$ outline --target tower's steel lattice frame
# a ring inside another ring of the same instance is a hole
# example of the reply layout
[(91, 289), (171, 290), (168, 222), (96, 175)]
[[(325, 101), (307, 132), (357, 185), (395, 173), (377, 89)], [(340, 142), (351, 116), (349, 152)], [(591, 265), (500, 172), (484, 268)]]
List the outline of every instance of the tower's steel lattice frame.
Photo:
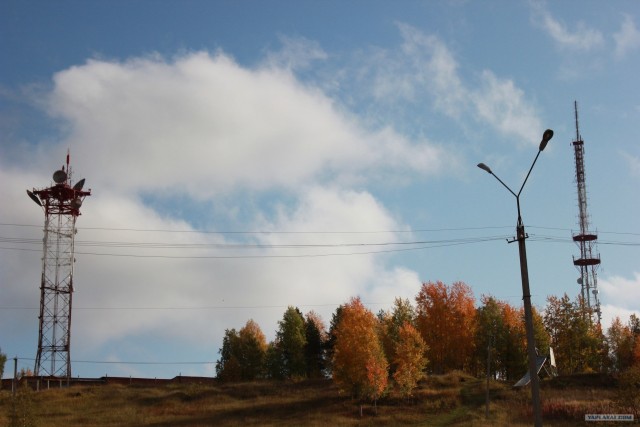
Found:
[(601, 320), (601, 313), (597, 282), (597, 269), (601, 263), (600, 256), (596, 251), (597, 233), (589, 231), (589, 217), (587, 209), (587, 194), (585, 177), (584, 154), (584, 142), (579, 131), (577, 102), (574, 103), (576, 131), (576, 138), (573, 142), (576, 174), (575, 178), (577, 187), (579, 214), (578, 218), (580, 229), (578, 233), (573, 234), (573, 239), (580, 248), (580, 258), (573, 257), (573, 263), (581, 274), (577, 281), (581, 286), (581, 296), (585, 311), (591, 316), (595, 316), (599, 324)]
[(64, 166), (54, 173), (54, 185), (44, 189), (27, 191), (28, 195), (43, 208), (45, 215), (41, 283), (40, 288), (41, 294), (39, 312), (39, 330), (37, 356), (35, 361), (34, 374), (40, 376), (69, 378), (71, 374), (70, 346), (74, 261), (74, 243), (76, 231), (75, 225), (84, 197), (91, 195), (91, 190), (83, 191), (84, 179), (71, 186), (71, 173), (69, 165), (69, 155), (67, 155), (66, 171)]

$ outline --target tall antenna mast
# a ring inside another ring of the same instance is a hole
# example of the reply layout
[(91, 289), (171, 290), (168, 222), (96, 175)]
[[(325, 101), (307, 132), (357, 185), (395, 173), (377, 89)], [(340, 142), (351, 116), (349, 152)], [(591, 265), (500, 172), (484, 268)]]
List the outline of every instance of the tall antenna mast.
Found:
[(73, 288), (74, 240), (77, 231), (75, 227), (76, 218), (80, 215), (80, 208), (85, 197), (91, 195), (91, 190), (83, 191), (84, 178), (71, 186), (71, 169), (69, 165), (69, 153), (67, 153), (66, 164), (53, 174), (54, 185), (44, 189), (26, 192), (34, 202), (43, 208), (45, 215), (42, 265), (38, 347), (34, 371), (35, 376), (59, 377), (71, 378), (70, 340), (72, 298)]
[(581, 274), (577, 281), (581, 287), (581, 299), (584, 311), (593, 320), (594, 314), (599, 325), (601, 321), (601, 312), (597, 284), (597, 269), (601, 262), (599, 254), (595, 253), (597, 241), (597, 234), (589, 230), (589, 217), (587, 209), (587, 195), (585, 177), (584, 154), (584, 142), (580, 134), (579, 129), (577, 101), (574, 102), (576, 133), (576, 138), (572, 143), (574, 149), (579, 215), (578, 219), (581, 232), (573, 234), (573, 238), (580, 250), (579, 258), (573, 257), (573, 262)]

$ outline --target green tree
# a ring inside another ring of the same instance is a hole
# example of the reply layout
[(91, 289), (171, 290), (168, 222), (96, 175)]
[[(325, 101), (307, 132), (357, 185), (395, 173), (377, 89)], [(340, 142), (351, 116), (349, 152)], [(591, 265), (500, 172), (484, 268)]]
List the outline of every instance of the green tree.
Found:
[(306, 314), (305, 325), (305, 336), (306, 340), (305, 349), (305, 355), (308, 378), (320, 378), (324, 376), (325, 368), (325, 349), (326, 333), (324, 324), (320, 316), (312, 310)]
[(476, 321), (477, 327), (475, 335), (475, 349), (476, 355), (475, 374), (478, 375), (486, 373), (487, 350), (491, 349), (491, 355), (490, 374), (493, 378), (497, 377), (499, 372), (502, 373), (504, 369), (504, 361), (501, 353), (496, 352), (496, 344), (501, 337), (505, 329), (502, 316), (502, 307), (505, 303), (497, 301), (494, 297), (483, 295), (481, 299), (481, 306), (476, 309)]
[(393, 306), (390, 312), (381, 311), (378, 316), (380, 330), (379, 334), (381, 338), (386, 357), (390, 364), (390, 374), (392, 377), (397, 368), (396, 361), (396, 350), (400, 336), (400, 331), (405, 324), (409, 324), (415, 327), (416, 313), (414, 308), (408, 299), (396, 298)]
[(220, 358), (216, 363), (216, 377), (225, 381), (239, 381), (241, 378), (241, 373), (240, 362), (237, 355), (239, 346), (239, 335), (235, 329), (226, 329), (223, 339), (223, 343), (221, 349), (219, 350)]
[(281, 377), (288, 378), (300, 377), (305, 377), (307, 371), (305, 354), (306, 338), (305, 321), (301, 312), (296, 308), (289, 306), (285, 312), (282, 319), (278, 322), (279, 326), (276, 336), (275, 345), (275, 349), (280, 355), (273, 360), (279, 361), (281, 365), (280, 367)]
[(278, 348), (275, 342), (270, 342), (267, 347), (265, 362), (265, 369), (267, 378), (276, 379), (285, 379), (285, 374), (283, 370), (284, 363), (282, 359), (283, 354)]
[(547, 304), (543, 317), (544, 325), (550, 337), (550, 345), (554, 350), (556, 357), (559, 373), (566, 374), (599, 371), (605, 366), (607, 351), (605, 339), (599, 325), (591, 320), (591, 313), (586, 309), (579, 296), (574, 302), (566, 294), (561, 298), (550, 295), (547, 299)]
[(524, 318), (524, 308), (516, 308), (507, 303), (503, 303), (501, 308), (502, 324), (502, 330), (496, 342), (496, 354), (500, 355), (502, 368), (501, 377), (506, 380), (515, 380), (522, 376), (528, 370), (527, 359), (527, 349), (526, 332)]
[(336, 309), (331, 318), (329, 331), (325, 343), (325, 370), (328, 376), (332, 376), (333, 369), (334, 351), (336, 339), (336, 333), (337, 327), (341, 320), (344, 307), (344, 305), (339, 305)]

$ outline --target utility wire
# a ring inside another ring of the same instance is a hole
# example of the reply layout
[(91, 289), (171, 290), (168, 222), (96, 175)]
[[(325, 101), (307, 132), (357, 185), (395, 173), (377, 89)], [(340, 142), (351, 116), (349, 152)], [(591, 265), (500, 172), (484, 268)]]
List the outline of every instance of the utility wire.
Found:
[[(347, 230), (320, 230), (298, 231), (268, 230), (183, 230), (157, 229), (124, 228), (106, 227), (77, 227), (78, 230), (119, 231), (144, 232), (175, 233), (216, 234), (244, 234), (248, 235), (291, 234), (363, 234), (408, 233), (437, 232), (452, 231), (487, 230), (492, 229), (510, 229), (515, 227), (511, 225), (504, 225), (502, 226), (455, 227), (441, 228), (424, 228), (393, 230), (363, 230), (359, 231)], [(527, 229), (540, 229), (564, 231), (571, 232), (575, 230), (568, 228), (528, 225)], [(10, 223), (0, 223), (0, 226), (35, 228), (42, 228), (42, 225)], [(598, 230), (598, 234), (614, 234), (640, 236), (640, 233), (630, 232), (608, 231)]]
[[(255, 234), (366, 234), (399, 233), (429, 232), (452, 231), (482, 230), (493, 229), (514, 228), (511, 226), (483, 226), (481, 227), (440, 228), (428, 229), (374, 230), (363, 230), (359, 231), (347, 230), (321, 230), (299, 231), (267, 230), (183, 230), (157, 229), (122, 228), (100, 227), (77, 227), (78, 230), (120, 231), (145, 232), (178, 233), (220, 234), (246, 234), (250, 235)], [(9, 223), (0, 223), (0, 226), (27, 227), (28, 228), (42, 228), (43, 225)]]
[[(342, 256), (369, 255), (387, 253), (392, 253), (423, 250), (443, 247), (463, 245), (499, 240), (503, 240), (505, 236), (497, 237), (470, 239), (462, 241), (451, 241), (435, 244), (431, 244), (407, 248), (391, 249), (351, 252), (338, 252), (307, 254), (267, 254), (245, 255), (163, 255), (127, 254), (96, 252), (73, 251), (76, 254), (102, 256), (132, 258), (150, 258), (173, 259), (252, 259), (275, 258), (312, 258)], [(7, 247), (0, 247), (0, 249), (36, 252), (40, 252), (40, 249), (31, 249)], [(357, 246), (371, 246), (368, 244), (360, 244)], [(420, 242), (412, 242), (413, 246)]]

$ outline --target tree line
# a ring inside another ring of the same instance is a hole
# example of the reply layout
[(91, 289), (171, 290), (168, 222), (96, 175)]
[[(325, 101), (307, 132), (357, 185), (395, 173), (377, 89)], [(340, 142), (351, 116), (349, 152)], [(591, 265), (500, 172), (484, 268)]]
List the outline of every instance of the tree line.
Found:
[[(264, 378), (280, 379), (331, 378), (345, 392), (355, 397), (376, 400), (392, 387), (404, 396), (409, 397), (421, 379), (430, 374), (443, 374), (457, 369), (476, 376), (486, 375), (486, 360), (490, 353), (490, 375), (497, 379), (515, 381), (527, 371), (527, 359), (524, 310), (492, 296), (481, 296), (478, 306), (471, 288), (461, 281), (448, 285), (438, 281), (423, 283), (413, 303), (408, 299), (396, 298), (391, 309), (373, 314), (357, 296), (338, 307), (332, 315), (328, 330), (320, 316), (313, 311), (303, 314), (297, 307), (289, 306), (278, 323), (275, 339), (269, 343), (256, 321), (250, 320), (240, 330), (226, 329), (216, 365), (217, 378), (227, 381), (245, 381)], [(574, 301), (566, 294), (561, 297), (549, 296), (544, 311), (533, 310), (534, 335), (539, 354), (548, 354), (549, 346), (553, 348), (559, 374), (594, 372), (621, 372), (633, 367), (640, 367), (640, 319), (633, 314), (625, 324), (618, 317), (604, 333), (578, 296)]]

